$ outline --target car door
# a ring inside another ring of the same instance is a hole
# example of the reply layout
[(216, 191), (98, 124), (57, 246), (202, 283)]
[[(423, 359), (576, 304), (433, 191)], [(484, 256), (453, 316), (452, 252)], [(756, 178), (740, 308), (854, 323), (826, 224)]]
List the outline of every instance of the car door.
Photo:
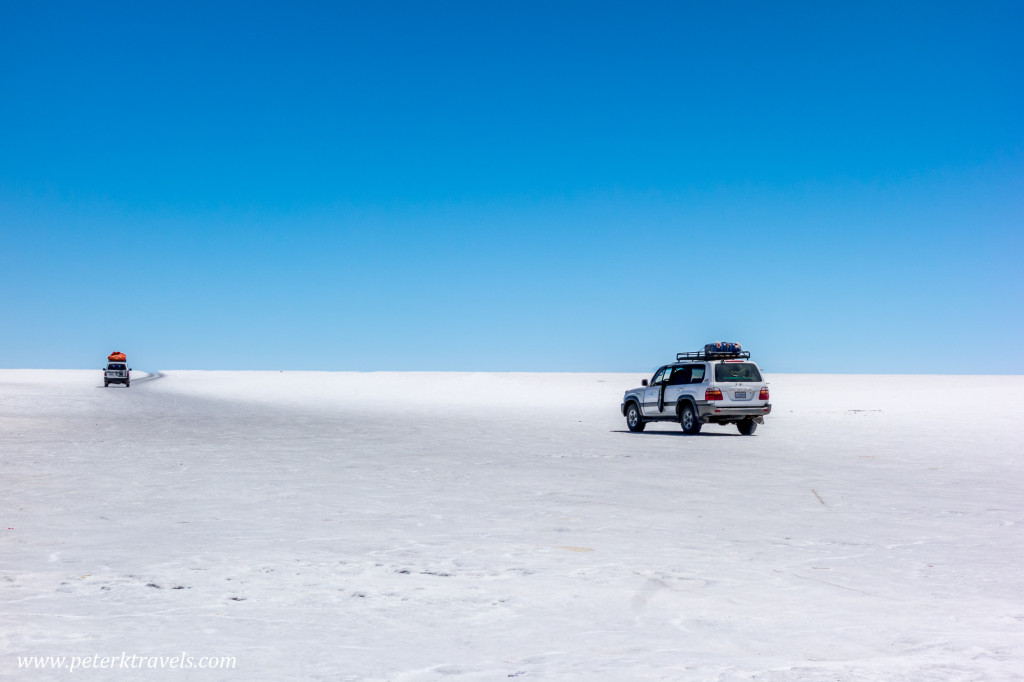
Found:
[(674, 393), (675, 399), (674, 405), (681, 399), (688, 397), (695, 402), (705, 400), (704, 388), (702, 385), (706, 380), (706, 365), (702, 363), (695, 364), (688, 364), (681, 368), (680, 384)]
[(676, 403), (685, 392), (686, 386), (689, 381), (692, 366), (688, 365), (673, 367), (671, 375), (668, 378), (664, 391), (664, 407), (663, 414), (675, 414)]
[(696, 364), (691, 366), (691, 371), (689, 379), (687, 392), (697, 399), (704, 400), (704, 387), (700, 385), (707, 383), (707, 364), (701, 364)]
[(644, 416), (660, 416), (664, 412), (659, 410), (659, 404), (664, 387), (664, 383), (671, 369), (670, 367), (661, 367), (655, 374), (645, 391), (642, 409)]

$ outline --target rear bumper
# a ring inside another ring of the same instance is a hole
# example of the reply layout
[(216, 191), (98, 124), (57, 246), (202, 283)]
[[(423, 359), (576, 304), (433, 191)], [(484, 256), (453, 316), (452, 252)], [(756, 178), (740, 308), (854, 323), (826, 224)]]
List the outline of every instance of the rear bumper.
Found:
[(729, 407), (711, 402), (709, 403), (698, 404), (698, 417), (703, 421), (708, 421), (731, 420), (737, 419), (763, 417), (771, 412), (771, 403), (762, 406), (742, 407)]

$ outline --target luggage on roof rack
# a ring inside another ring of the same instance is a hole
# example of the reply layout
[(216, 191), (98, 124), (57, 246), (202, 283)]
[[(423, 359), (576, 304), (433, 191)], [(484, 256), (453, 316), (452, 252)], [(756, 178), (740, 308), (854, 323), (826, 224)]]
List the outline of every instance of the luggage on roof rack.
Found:
[(741, 344), (732, 342), (716, 342), (706, 344), (702, 350), (691, 352), (677, 353), (677, 361), (690, 360), (707, 360), (729, 358), (734, 358), (749, 359), (750, 355), (749, 351), (743, 351)]

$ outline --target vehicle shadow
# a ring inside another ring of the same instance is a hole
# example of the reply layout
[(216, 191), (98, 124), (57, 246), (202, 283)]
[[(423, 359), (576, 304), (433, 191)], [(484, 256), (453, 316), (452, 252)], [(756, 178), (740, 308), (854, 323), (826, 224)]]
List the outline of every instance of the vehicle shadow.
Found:
[(707, 432), (703, 431), (697, 434), (686, 434), (681, 431), (655, 431), (631, 432), (627, 430), (612, 430), (611, 433), (620, 433), (633, 435), (641, 437), (646, 436), (659, 436), (695, 438), (706, 437), (726, 437), (739, 436), (742, 435), (738, 433), (716, 432)]

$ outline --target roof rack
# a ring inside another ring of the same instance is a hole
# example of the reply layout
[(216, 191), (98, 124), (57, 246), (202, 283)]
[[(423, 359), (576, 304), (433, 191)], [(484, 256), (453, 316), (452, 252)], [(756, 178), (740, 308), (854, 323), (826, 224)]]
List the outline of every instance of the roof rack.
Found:
[(699, 360), (703, 361), (723, 359), (750, 359), (750, 351), (728, 352), (723, 351), (721, 352), (709, 351), (703, 349), (699, 351), (677, 353), (677, 361), (692, 360)]

